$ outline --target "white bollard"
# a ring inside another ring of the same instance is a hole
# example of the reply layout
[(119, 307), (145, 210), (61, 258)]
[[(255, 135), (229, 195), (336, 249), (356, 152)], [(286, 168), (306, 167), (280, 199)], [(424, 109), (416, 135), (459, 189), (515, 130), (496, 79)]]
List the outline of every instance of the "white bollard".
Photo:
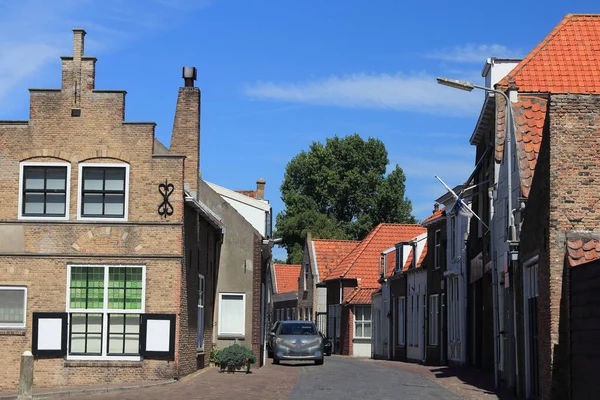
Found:
[(25, 351), (21, 358), (20, 372), (19, 385), (18, 396), (17, 400), (32, 400), (33, 398), (32, 388), (33, 384), (34, 358), (30, 351)]

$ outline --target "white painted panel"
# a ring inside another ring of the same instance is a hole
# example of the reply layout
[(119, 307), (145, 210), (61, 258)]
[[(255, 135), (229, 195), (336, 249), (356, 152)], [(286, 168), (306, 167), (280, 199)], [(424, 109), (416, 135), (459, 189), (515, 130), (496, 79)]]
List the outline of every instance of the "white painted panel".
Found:
[(60, 350), (62, 345), (61, 341), (62, 335), (62, 318), (40, 318), (38, 321), (38, 350)]
[(353, 344), (353, 356), (358, 357), (371, 357), (371, 340), (362, 340), (356, 339)]
[(146, 351), (152, 351), (167, 352), (169, 351), (170, 335), (170, 325), (171, 321), (167, 320), (157, 320), (147, 319), (146, 347)]

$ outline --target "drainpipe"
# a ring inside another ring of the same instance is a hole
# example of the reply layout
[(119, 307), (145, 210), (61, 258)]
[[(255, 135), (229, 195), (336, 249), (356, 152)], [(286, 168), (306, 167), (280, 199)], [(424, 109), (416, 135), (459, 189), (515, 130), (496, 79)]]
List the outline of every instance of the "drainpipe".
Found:
[(498, 323), (498, 298), (497, 293), (498, 289), (497, 262), (495, 254), (495, 239), (494, 234), (495, 230), (494, 215), (494, 195), (495, 189), (493, 188), (488, 189), (490, 212), (490, 247), (492, 271), (492, 285), (493, 307), (493, 327), (494, 335), (493, 333), (494, 351), (494, 380), (495, 388), (498, 388), (498, 366), (499, 362)]

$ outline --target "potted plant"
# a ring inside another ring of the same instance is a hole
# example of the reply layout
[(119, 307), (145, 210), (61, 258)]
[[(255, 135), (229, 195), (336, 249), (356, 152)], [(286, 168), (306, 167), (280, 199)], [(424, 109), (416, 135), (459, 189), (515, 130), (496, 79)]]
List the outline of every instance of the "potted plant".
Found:
[(221, 365), (220, 364), (219, 358), (220, 356), (221, 350), (215, 345), (214, 345), (210, 352), (209, 361), (212, 365), (217, 366)]
[(256, 356), (253, 351), (237, 344), (230, 345), (219, 352), (218, 360), (220, 365), (221, 371), (233, 372), (243, 370), (245, 367), (246, 373), (250, 373), (250, 366), (256, 362)]

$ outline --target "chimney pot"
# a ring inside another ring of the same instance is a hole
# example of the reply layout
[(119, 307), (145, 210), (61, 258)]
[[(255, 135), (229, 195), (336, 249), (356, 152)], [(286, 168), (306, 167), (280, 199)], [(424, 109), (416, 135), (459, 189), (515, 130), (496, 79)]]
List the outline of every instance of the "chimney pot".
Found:
[(434, 213), (438, 211), (439, 211), (439, 205), (438, 203), (434, 203), (433, 213), (434, 211)]
[(184, 77), (185, 87), (194, 87), (194, 81), (196, 80), (197, 76), (197, 69), (194, 67), (183, 67), (182, 74), (183, 79)]

